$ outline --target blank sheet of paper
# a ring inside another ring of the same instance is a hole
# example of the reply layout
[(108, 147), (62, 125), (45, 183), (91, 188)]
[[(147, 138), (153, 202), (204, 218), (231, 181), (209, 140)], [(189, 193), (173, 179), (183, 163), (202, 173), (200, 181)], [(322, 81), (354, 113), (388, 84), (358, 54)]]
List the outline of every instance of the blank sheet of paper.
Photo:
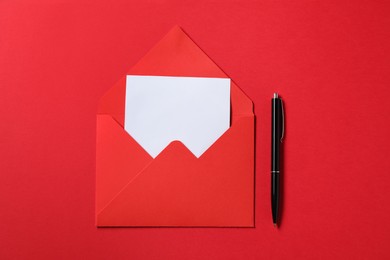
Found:
[(182, 142), (196, 157), (200, 157), (230, 126), (230, 79), (222, 78), (178, 77), (152, 76), (138, 76), (128, 75), (126, 81), (125, 122), (125, 130), (154, 158), (167, 146), (173, 141), (178, 140)]

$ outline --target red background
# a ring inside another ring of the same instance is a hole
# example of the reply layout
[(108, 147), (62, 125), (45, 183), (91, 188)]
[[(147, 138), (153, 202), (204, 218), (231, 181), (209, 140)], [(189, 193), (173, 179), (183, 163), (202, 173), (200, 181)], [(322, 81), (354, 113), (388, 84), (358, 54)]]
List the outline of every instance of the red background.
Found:
[[(130, 1), (30, 1), (2, 0), (0, 7), (0, 259), (254, 259), (269, 258), (390, 259), (390, 162), (388, 158), (390, 126), (389, 122), (390, 8), (388, 1)], [(97, 229), (94, 224), (96, 110), (99, 98), (134, 64), (176, 24), (180, 25), (190, 36), (243, 90), (254, 102), (257, 119), (256, 156), (256, 228), (115, 228)], [(274, 91), (279, 91), (285, 101), (286, 117), (284, 192), (283, 214), (280, 229), (273, 229), (270, 208), (270, 99)]]

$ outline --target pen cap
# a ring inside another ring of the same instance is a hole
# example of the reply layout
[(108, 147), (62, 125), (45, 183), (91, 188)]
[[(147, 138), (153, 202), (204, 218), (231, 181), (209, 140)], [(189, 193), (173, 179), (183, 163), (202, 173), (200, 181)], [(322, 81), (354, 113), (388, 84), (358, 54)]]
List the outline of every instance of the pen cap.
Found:
[(282, 101), (281, 99), (277, 97), (272, 99), (272, 106), (271, 131), (271, 167), (272, 171), (279, 171), (280, 167), (280, 147), (281, 141), (283, 134), (283, 112)]

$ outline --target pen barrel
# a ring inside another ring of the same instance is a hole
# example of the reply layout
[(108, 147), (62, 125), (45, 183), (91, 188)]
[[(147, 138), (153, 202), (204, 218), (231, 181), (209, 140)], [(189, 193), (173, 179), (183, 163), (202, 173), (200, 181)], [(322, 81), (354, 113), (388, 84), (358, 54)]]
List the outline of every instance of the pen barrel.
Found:
[(273, 223), (277, 223), (278, 216), (279, 212), (280, 194), (280, 174), (278, 173), (272, 172), (271, 175), (271, 199), (272, 215)]
[(272, 132), (271, 141), (271, 171), (280, 171), (280, 150), (282, 134), (283, 119), (282, 110), (282, 103), (281, 99), (277, 98), (273, 98), (272, 101), (272, 124), (271, 134)]

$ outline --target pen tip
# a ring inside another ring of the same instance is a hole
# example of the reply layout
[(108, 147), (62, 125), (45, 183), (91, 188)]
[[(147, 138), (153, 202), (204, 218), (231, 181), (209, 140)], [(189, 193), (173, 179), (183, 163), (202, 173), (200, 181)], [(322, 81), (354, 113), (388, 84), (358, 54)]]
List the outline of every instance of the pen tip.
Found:
[(275, 229), (277, 226), (277, 224), (276, 223), (273, 224), (274, 226)]
[(274, 93), (274, 97), (273, 95), (274, 98), (278, 98), (278, 93)]

